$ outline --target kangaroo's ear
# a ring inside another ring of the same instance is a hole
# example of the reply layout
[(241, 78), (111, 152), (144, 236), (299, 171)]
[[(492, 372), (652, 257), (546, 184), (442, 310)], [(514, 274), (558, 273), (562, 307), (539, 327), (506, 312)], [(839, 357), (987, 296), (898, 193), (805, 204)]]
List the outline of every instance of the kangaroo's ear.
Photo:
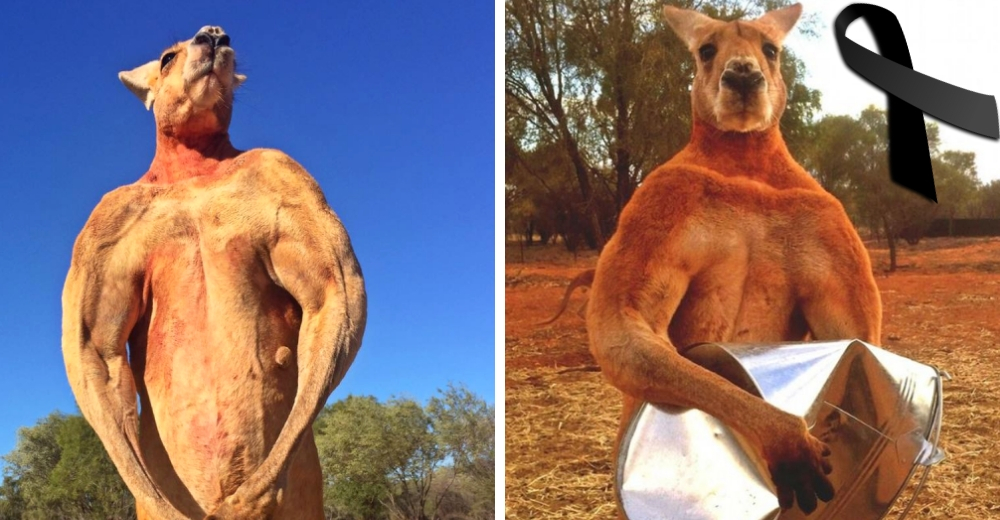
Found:
[(771, 26), (779, 32), (778, 38), (783, 39), (790, 32), (797, 22), (802, 12), (802, 5), (797, 3), (784, 8), (768, 12), (757, 20)]
[(233, 90), (241, 85), (246, 81), (247, 77), (246, 75), (240, 74), (236, 73), (238, 74), (234, 74)]
[(663, 15), (666, 22), (688, 47), (692, 50), (697, 44), (697, 33), (700, 28), (719, 22), (703, 14), (693, 10), (683, 9), (672, 6), (665, 6), (663, 9)]
[(141, 66), (129, 71), (120, 72), (118, 76), (121, 82), (134, 94), (143, 102), (147, 110), (150, 109), (155, 97), (153, 87), (159, 76), (159, 60), (153, 60)]

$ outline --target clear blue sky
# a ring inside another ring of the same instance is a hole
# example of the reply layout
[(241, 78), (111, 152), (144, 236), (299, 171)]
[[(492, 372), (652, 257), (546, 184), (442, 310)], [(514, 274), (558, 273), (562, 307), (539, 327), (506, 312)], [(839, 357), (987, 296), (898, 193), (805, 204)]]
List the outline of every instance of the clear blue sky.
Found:
[(240, 71), (250, 78), (238, 91), (230, 133), (236, 148), (273, 147), (289, 153), (319, 181), (330, 203), (348, 229), (365, 275), (369, 297), (369, 318), (363, 348), (332, 400), (352, 394), (401, 395), (424, 401), (450, 381), (466, 383), (472, 391), (494, 403), (494, 4), (458, 0), (450, 2), (316, 2), (306, 8), (299, 3), (202, 2), (196, 9), (187, 3), (95, 2), (23, 2), (5, 6), (0, 25), (5, 50), (0, 55), (0, 224), (3, 242), (0, 263), (0, 454), (13, 449), (16, 430), (57, 409), (74, 413), (75, 402), (67, 382), (60, 350), (61, 292), (74, 239), (103, 193), (134, 181), (147, 170), (154, 151), (154, 117), (117, 79), (117, 73), (155, 59), (166, 45), (190, 38), (203, 25), (221, 25), (231, 37)]

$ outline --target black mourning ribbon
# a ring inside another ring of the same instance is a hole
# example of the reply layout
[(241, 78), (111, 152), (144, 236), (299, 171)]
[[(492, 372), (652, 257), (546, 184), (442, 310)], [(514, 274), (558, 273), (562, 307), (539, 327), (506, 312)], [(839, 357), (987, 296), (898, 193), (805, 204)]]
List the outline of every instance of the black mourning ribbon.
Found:
[[(1000, 137), (996, 102), (994, 97), (967, 90), (947, 83), (913, 70), (912, 63), (905, 38), (898, 20), (892, 12), (882, 7), (866, 4), (852, 4), (843, 9), (835, 21), (835, 32), (839, 49), (846, 64), (857, 73), (888, 94), (887, 114), (890, 176), (893, 182), (937, 202), (929, 149), (922, 112), (927, 113), (947, 123), (971, 132), (996, 139)], [(881, 55), (864, 48), (846, 37), (846, 30), (853, 21), (862, 17), (867, 21)]]

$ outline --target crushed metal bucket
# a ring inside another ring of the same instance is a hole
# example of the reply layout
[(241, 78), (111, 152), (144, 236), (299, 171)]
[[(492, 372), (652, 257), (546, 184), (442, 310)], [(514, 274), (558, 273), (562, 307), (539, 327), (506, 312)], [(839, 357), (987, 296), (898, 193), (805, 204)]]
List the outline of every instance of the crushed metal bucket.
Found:
[(833, 342), (813, 342), (762, 346), (702, 344), (685, 351), (685, 356), (787, 412), (804, 418), (812, 435), (830, 445), (833, 470), (829, 477), (837, 496), (806, 517), (797, 507), (782, 512), (764, 462), (753, 450), (745, 449), (742, 439), (716, 419), (700, 411), (644, 404), (633, 418), (620, 447), (616, 485), (622, 509), (629, 520), (788, 520), (797, 519), (824, 520), (879, 520), (886, 515), (917, 468), (924, 468), (920, 484), (912, 493), (909, 506), (919, 492), (930, 466), (945, 458), (938, 445), (942, 414), (942, 372), (858, 340)]

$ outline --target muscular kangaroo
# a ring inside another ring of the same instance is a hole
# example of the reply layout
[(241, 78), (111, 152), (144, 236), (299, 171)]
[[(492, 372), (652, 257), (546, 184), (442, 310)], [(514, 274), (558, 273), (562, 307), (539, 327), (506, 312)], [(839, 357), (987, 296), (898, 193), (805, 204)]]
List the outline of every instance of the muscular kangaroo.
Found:
[(587, 328), (592, 352), (609, 381), (624, 394), (624, 408), (619, 437), (642, 401), (697, 408), (712, 415), (743, 436), (765, 460), (782, 508), (797, 506), (807, 514), (835, 494), (829, 481), (828, 447), (810, 435), (802, 419), (779, 410), (682, 357), (677, 350), (699, 342), (773, 342), (789, 340), (858, 338), (876, 344), (880, 338), (881, 303), (866, 251), (841, 204), (792, 159), (780, 134), (779, 122), (786, 103), (786, 89), (780, 73), (781, 43), (801, 15), (798, 3), (751, 21), (722, 22), (693, 11), (665, 7), (665, 19), (694, 55), (697, 69), (692, 89), (693, 127), (690, 142), (681, 152), (647, 176), (621, 214), (618, 229), (600, 255), (588, 303)]
[(235, 73), (235, 56), (229, 36), (219, 27), (205, 26), (192, 39), (169, 47), (155, 60), (118, 76), (153, 112), (156, 123), (156, 151), (149, 169), (136, 183), (113, 190), (99, 202), (76, 241), (63, 294), (63, 351), (68, 378), (83, 414), (93, 426), (136, 501), (138, 519), (322, 519), (322, 474), (310, 424), (359, 351), (366, 320), (366, 296), (362, 274), (347, 234), (312, 177), (287, 155), (272, 149), (236, 150), (228, 137), (234, 89), (246, 78)]

